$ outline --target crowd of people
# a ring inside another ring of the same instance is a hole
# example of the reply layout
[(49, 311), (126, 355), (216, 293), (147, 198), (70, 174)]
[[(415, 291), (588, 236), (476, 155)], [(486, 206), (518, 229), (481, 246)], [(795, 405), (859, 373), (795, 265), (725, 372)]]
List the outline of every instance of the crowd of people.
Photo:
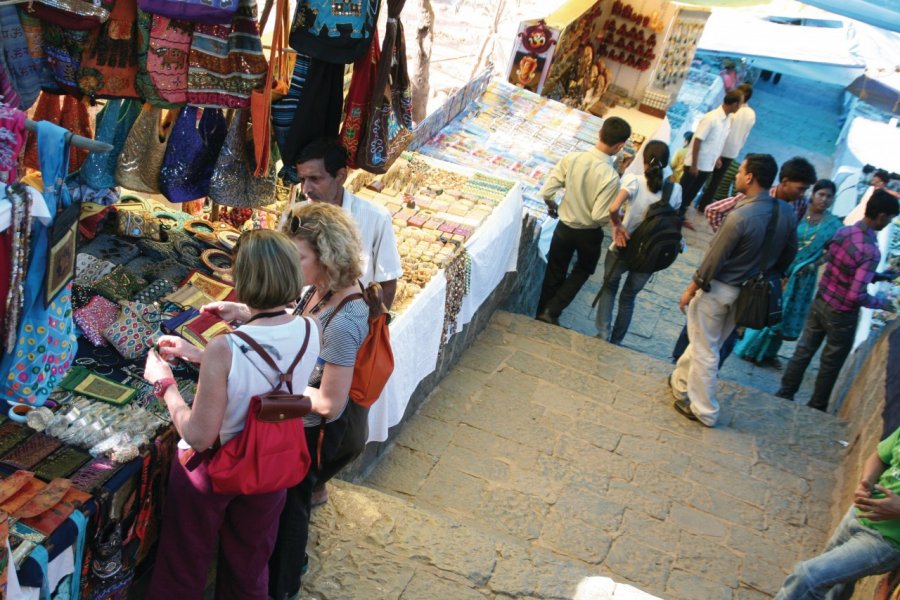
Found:
[[(685, 217), (691, 205), (704, 215), (714, 234), (678, 303), (687, 323), (672, 353), (676, 365), (667, 379), (676, 413), (709, 428), (716, 425), (720, 409), (716, 394), (717, 373), (733, 348), (741, 359), (782, 369), (777, 356), (783, 341), (799, 340), (784, 372), (777, 396), (793, 401), (809, 364), (824, 340), (825, 345), (809, 406), (827, 412), (833, 387), (853, 343), (861, 307), (894, 310), (888, 299), (867, 293), (870, 282), (898, 277), (894, 271), (876, 272), (881, 259), (875, 235), (900, 214), (897, 195), (885, 186), (887, 176), (876, 174), (861, 220), (846, 226), (830, 212), (836, 189), (834, 182), (817, 178), (814, 167), (800, 156), (779, 165), (770, 154), (750, 153), (737, 163), (756, 118), (748, 103), (753, 93), (750, 84), (739, 84), (726, 94), (722, 105), (704, 115), (673, 157), (669, 179), (676, 191), (664, 192), (663, 173), (670, 151), (664, 142), (652, 141), (642, 148), (643, 175), (617, 175), (612, 160), (630, 134), (629, 124), (615, 116), (604, 121), (596, 148), (567, 155), (555, 166), (541, 192), (550, 213), (560, 219), (551, 241), (536, 319), (554, 325), (600, 262), (605, 224), (612, 222), (613, 240), (606, 253), (602, 287), (595, 302), (597, 337), (621, 345), (632, 319), (636, 297), (653, 273), (629, 271), (623, 260), (633, 233), (646, 220), (657, 216), (650, 208), (660, 202), (677, 211), (682, 226), (694, 227)], [(853, 506), (820, 557), (799, 564), (777, 596), (778, 600), (835, 597), (862, 576), (890, 571), (900, 565), (900, 470), (897, 431), (870, 457)], [(744, 287), (754, 280), (764, 281), (771, 290), (781, 289), (777, 317), (758, 330), (736, 326), (738, 299)], [(612, 317), (621, 278), (627, 274), (614, 323)], [(723, 198), (716, 191), (733, 187), (734, 194)], [(553, 196), (564, 188), (564, 199), (559, 205)]]

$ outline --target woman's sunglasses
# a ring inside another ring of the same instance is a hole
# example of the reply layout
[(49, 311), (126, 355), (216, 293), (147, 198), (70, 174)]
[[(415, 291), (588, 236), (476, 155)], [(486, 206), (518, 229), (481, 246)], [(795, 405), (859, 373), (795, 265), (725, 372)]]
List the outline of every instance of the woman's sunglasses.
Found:
[(291, 234), (295, 234), (299, 231), (303, 231), (310, 234), (315, 233), (313, 229), (302, 224), (300, 217), (296, 216), (292, 216), (289, 222), (289, 231)]

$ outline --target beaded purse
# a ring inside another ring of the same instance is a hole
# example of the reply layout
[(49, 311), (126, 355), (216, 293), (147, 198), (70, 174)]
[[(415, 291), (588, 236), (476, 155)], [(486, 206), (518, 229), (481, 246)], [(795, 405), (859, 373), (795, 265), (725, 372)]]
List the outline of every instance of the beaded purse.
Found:
[(103, 346), (107, 344), (102, 332), (117, 319), (120, 311), (119, 305), (101, 296), (93, 296), (86, 306), (76, 309), (73, 314), (74, 320), (81, 330), (84, 337), (95, 346)]
[(138, 291), (146, 287), (147, 281), (140, 277), (128, 271), (120, 265), (107, 275), (94, 283), (91, 287), (94, 292), (112, 301), (127, 301)]

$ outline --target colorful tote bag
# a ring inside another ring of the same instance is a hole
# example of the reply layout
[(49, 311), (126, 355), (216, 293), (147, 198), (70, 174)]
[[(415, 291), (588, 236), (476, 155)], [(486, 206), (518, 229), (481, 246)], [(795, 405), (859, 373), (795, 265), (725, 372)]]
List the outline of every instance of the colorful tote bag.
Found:
[(201, 24), (195, 26), (191, 43), (188, 76), (188, 103), (196, 105), (229, 108), (249, 108), (251, 92), (264, 84), (267, 71), (267, 64), (263, 51), (256, 19), (257, 13), (255, 0), (240, 0), (240, 6), (230, 26)]
[(80, 170), (82, 182), (96, 190), (101, 190), (115, 187), (115, 173), (117, 160), (122, 151), (129, 132), (141, 109), (141, 103), (131, 99), (121, 100), (109, 100), (97, 116), (96, 139), (113, 145), (112, 149), (105, 153), (91, 153)]
[[(43, 404), (68, 370), (77, 349), (72, 315), (71, 296), (71, 283), (65, 286), (62, 291), (45, 307), (45, 270), (52, 250), (48, 243), (51, 224), (46, 225), (35, 219), (32, 230), (30, 263), (26, 277), (25, 298), (15, 348), (0, 359), (0, 399), (38, 406)], [(37, 122), (37, 129), (41, 169), (44, 181), (43, 195), (52, 216), (71, 203), (64, 181), (67, 171), (68, 153), (67, 131), (51, 123)], [(70, 257), (74, 265), (75, 255)]]
[(14, 6), (0, 6), (0, 48), (3, 54), (3, 60), (12, 86), (19, 96), (18, 107), (24, 110), (28, 108), (35, 102), (40, 91), (39, 66), (31, 57), (27, 40), (18, 12)]
[(182, 109), (175, 123), (163, 161), (159, 176), (160, 191), (170, 202), (184, 202), (207, 196), (214, 167), (227, 133), (227, 124), (221, 110), (205, 108), (198, 124), (198, 107), (188, 105)]
[(81, 91), (92, 98), (102, 97), (111, 98), (138, 98), (135, 82), (137, 71), (137, 48), (135, 43), (136, 35), (137, 7), (136, 0), (116, 0), (108, 20), (100, 27), (92, 31), (87, 43), (77, 78)]
[(354, 62), (366, 53), (375, 30), (381, 0), (299, 0), (291, 26), (290, 45), (299, 53), (322, 61), (340, 64), (349, 64)]
[[(163, 99), (148, 69), (148, 62), (150, 55), (151, 32), (156, 20), (155, 16), (138, 9), (136, 30), (137, 62), (136, 88), (141, 97), (150, 104), (163, 108), (177, 108), (176, 104)], [(186, 92), (186, 66), (183, 75), (184, 80), (182, 86)], [(170, 79), (177, 81), (177, 74)], [(189, 45), (190, 32), (187, 36)], [(165, 72), (159, 76), (165, 76)]]
[(80, 66), (82, 57), (91, 31), (71, 29), (53, 23), (45, 22), (43, 26), (43, 45), (45, 58), (58, 87), (69, 93), (80, 96), (81, 91), (78, 85), (77, 76)]
[(188, 73), (193, 24), (187, 21), (174, 19), (161, 15), (153, 15), (149, 33), (149, 45), (146, 64), (147, 73), (153, 86), (162, 100), (168, 103), (181, 105), (187, 102)]
[(356, 158), (364, 127), (367, 121), (369, 106), (372, 100), (374, 83), (377, 75), (377, 67), (380, 57), (379, 37), (376, 29), (367, 53), (354, 63), (351, 81), (345, 102), (340, 138), (348, 153), (348, 166), (356, 169)]
[(139, 0), (140, 8), (146, 12), (175, 19), (207, 24), (230, 24), (237, 11), (239, 4), (238, 0)]

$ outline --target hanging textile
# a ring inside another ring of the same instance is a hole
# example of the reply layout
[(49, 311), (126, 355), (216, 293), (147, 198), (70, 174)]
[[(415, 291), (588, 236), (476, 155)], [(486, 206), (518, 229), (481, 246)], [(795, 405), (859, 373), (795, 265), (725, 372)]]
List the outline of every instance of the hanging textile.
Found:
[[(48, 260), (61, 267), (68, 261), (74, 266), (74, 238), (64, 240), (53, 248), (49, 247), (51, 226), (35, 221), (32, 227), (29, 264), (25, 284), (25, 295), (18, 337), (13, 351), (4, 355), (0, 361), (1, 397), (5, 400), (41, 406), (69, 369), (77, 348), (72, 318), (71, 283), (67, 284), (58, 295), (45, 305), (45, 277), (48, 267)], [(40, 162), (44, 183), (43, 195), (53, 220), (57, 219), (57, 213), (70, 205), (68, 190), (64, 184), (69, 156), (67, 139), (68, 131), (51, 123), (39, 122), (37, 128)]]
[(198, 107), (187, 105), (181, 111), (174, 125), (159, 174), (159, 185), (161, 193), (171, 202), (184, 202), (208, 196), (210, 180), (216, 161), (225, 140), (228, 128), (221, 110), (217, 109), (204, 109), (198, 125)]
[(77, 77), (79, 87), (83, 93), (93, 98), (101, 97), (110, 98), (138, 98), (135, 82), (137, 71), (136, 43), (137, 7), (136, 0), (116, 0), (108, 20), (92, 32), (88, 40)]
[(189, 61), (187, 102), (194, 105), (233, 108), (249, 108), (251, 91), (264, 84), (267, 68), (256, 19), (257, 9), (255, 0), (240, 0), (239, 8), (230, 26), (222, 25), (196, 24), (192, 36)]
[(307, 76), (310, 61), (309, 57), (302, 55), (297, 55), (289, 84), (289, 89), (285, 97), (272, 102), (271, 115), (272, 125), (278, 145), (280, 155), (285, 156), (287, 138), (294, 115), (298, 107)]
[(0, 104), (3, 104), (7, 106), (19, 106), (20, 99), (17, 93), (13, 87), (2, 60), (0, 60)]
[(48, 22), (43, 22), (43, 47), (46, 60), (58, 87), (66, 92), (78, 96), (82, 95), (77, 80), (77, 75), (91, 31), (72, 29)]
[(372, 100), (374, 83), (377, 76), (377, 67), (380, 57), (379, 37), (377, 29), (366, 53), (354, 63), (351, 81), (344, 107), (343, 119), (340, 133), (341, 141), (347, 150), (348, 156), (348, 167), (357, 168), (356, 158), (364, 127), (367, 121), (369, 106)]
[(381, 56), (378, 65), (372, 101), (357, 158), (358, 167), (374, 173), (384, 173), (399, 154), (411, 142), (413, 128), (411, 86), (407, 68), (404, 30), (399, 18), (406, 0), (388, 0), (388, 16)]
[[(271, 112), (273, 99), (284, 97), (289, 90), (292, 65), (285, 50), (289, 24), (289, 12), (287, 0), (276, 0), (276, 18), (266, 76), (262, 87), (251, 92), (250, 103), (253, 127), (254, 158), (256, 167), (253, 175), (262, 176), (268, 169), (271, 151)], [(265, 29), (266, 12), (260, 27)]]
[(343, 100), (343, 87), (344, 65), (324, 62), (316, 59), (310, 59), (307, 75), (300, 98), (284, 143), (282, 158), (285, 165), (293, 165), (296, 157), (305, 146), (314, 140), (325, 137), (337, 137), (339, 133)]
[(122, 151), (129, 132), (141, 109), (141, 102), (134, 100), (118, 100), (109, 100), (97, 116), (97, 122), (95, 139), (112, 145), (112, 149), (104, 153), (92, 153), (80, 168), (81, 181), (97, 191), (115, 187), (115, 173), (117, 160)]
[(35, 102), (40, 91), (39, 70), (32, 60), (24, 30), (15, 6), (0, 6), (0, 46), (10, 82), (19, 96), (18, 107), (24, 110), (30, 107)]
[(62, 93), (62, 91), (55, 79), (46, 58), (44, 50), (44, 34), (42, 20), (28, 13), (24, 5), (18, 5), (17, 9), (31, 62), (32, 69), (37, 74), (40, 90)]
[(343, 65), (353, 63), (365, 54), (376, 29), (380, 0), (346, 0), (342, 2), (336, 2), (332, 0), (299, 0), (291, 27), (290, 46), (301, 54), (320, 60)]
[[(60, 125), (74, 134), (89, 138), (94, 137), (91, 125), (91, 119), (86, 106), (82, 101), (68, 95), (64, 96), (60, 108), (60, 96), (46, 91), (41, 93), (33, 117), (34, 121), (46, 121)], [(36, 135), (28, 135), (23, 163), (25, 167), (35, 170), (39, 169), (39, 154)], [(88, 155), (88, 150), (72, 146), (69, 150), (70, 154), (69, 167), (72, 172), (78, 171)]]

